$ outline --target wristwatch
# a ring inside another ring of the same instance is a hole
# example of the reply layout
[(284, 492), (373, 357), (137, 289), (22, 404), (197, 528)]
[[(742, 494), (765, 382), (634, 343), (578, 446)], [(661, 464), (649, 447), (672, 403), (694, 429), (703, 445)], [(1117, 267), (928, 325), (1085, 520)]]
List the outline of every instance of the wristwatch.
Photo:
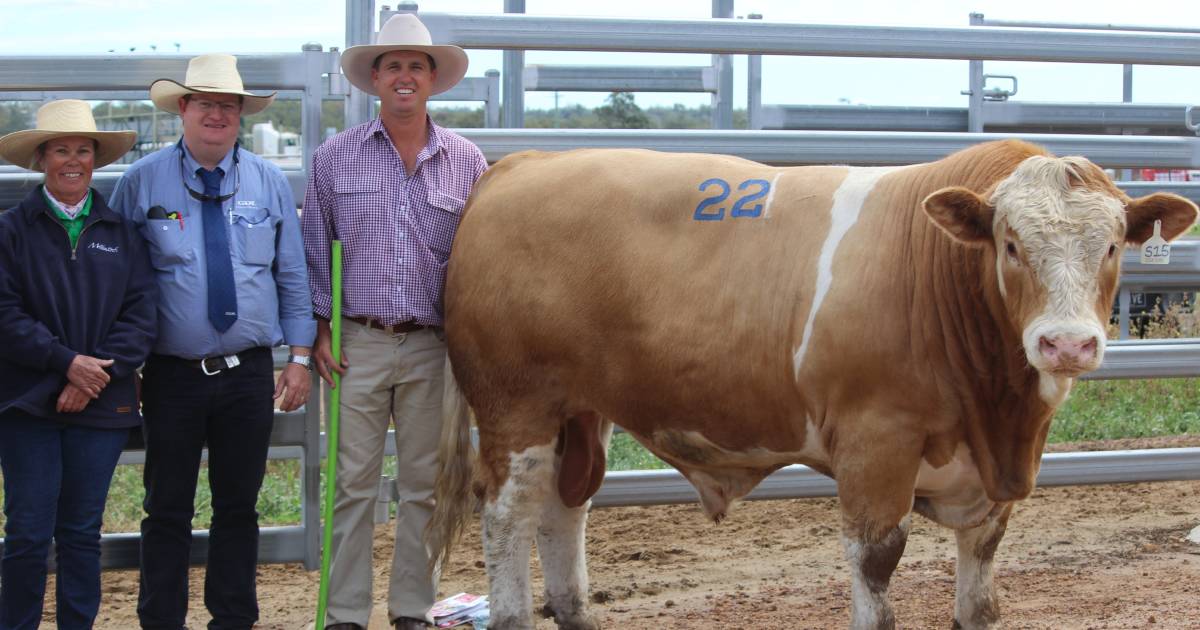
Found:
[(312, 371), (311, 355), (301, 355), (289, 354), (287, 362), (297, 364), (302, 366), (306, 369)]

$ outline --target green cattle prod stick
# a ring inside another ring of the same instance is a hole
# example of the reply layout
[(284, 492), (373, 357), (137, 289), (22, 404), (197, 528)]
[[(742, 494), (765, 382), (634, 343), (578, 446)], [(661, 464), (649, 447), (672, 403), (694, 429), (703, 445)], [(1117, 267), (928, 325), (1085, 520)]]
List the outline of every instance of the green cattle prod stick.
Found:
[[(328, 442), (323, 510), (322, 556), (318, 605), (315, 630), (324, 629), (329, 590), (329, 579), (333, 530), (334, 495), (339, 436), (340, 376), (337, 371), (332, 371), (334, 384), (331, 394), (326, 427)], [(334, 363), (340, 366), (341, 360), (342, 280), (342, 244), (340, 240), (332, 240), (332, 269), (331, 286), (332, 300), (331, 323), (331, 346)]]

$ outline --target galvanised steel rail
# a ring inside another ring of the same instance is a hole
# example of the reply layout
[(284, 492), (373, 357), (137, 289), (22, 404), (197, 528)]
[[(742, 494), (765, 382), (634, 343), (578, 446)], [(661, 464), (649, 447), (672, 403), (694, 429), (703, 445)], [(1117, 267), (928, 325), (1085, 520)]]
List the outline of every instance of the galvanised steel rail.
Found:
[(528, 65), (524, 67), (523, 77), (524, 89), (528, 91), (598, 91), (602, 92), (621, 91), (644, 92), (715, 92), (717, 88), (717, 74), (711, 66), (594, 66), (572, 65)]
[(902, 165), (933, 161), (970, 146), (990, 140), (1017, 138), (1040, 144), (1058, 155), (1082, 155), (1105, 167), (1186, 168), (1200, 165), (1200, 138), (1172, 136), (1070, 135), (1064, 134), (991, 134), (897, 132), (684, 130), (519, 129), (460, 129), (460, 133), (479, 146), (490, 163), (512, 153), (529, 149), (560, 151), (578, 148), (642, 148), (672, 152), (723, 153), (778, 166), (818, 164), (878, 165)]
[(1200, 65), (1200, 36), (1185, 34), (1155, 34), (990, 27), (949, 28), (880, 26), (821, 25), (730, 19), (687, 20), (420, 13), (435, 40), (470, 48), (528, 50), (654, 52), (722, 54), (774, 54), (778, 55), (1024, 61), (1165, 65)]
[[(1064, 129), (1092, 129), (1099, 130), (1150, 129), (1182, 135), (1193, 135), (1189, 129), (1186, 112), (1187, 106), (1178, 104), (1031, 102), (1009, 101), (985, 101), (980, 109), (984, 129), (1019, 128), (1027, 132), (1046, 130), (1060, 132)], [(961, 107), (921, 107), (854, 105), (771, 105), (762, 108), (761, 125), (762, 129), (963, 132), (968, 130), (970, 109)]]
[[(1060, 453), (1044, 454), (1036, 485), (1044, 487), (1056, 486), (1200, 479), (1200, 448), (1169, 448), (1161, 449)], [(592, 499), (592, 506), (603, 507), (689, 503), (698, 501), (695, 489), (677, 470), (621, 471), (608, 472), (600, 489)], [(792, 465), (779, 470), (762, 481), (746, 498), (750, 500), (832, 497), (837, 495), (837, 482), (803, 465)]]

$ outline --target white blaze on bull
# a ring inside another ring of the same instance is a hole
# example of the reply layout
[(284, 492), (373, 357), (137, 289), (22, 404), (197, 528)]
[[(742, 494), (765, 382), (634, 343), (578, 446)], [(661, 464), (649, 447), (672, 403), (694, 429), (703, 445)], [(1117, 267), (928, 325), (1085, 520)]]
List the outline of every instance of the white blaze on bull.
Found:
[(774, 198), (778, 189), (778, 182), (783, 172), (778, 172), (772, 178), (769, 192), (764, 206), (763, 215), (764, 219), (769, 219), (771, 216), (771, 209)]
[(865, 201), (879, 179), (889, 173), (895, 171), (899, 167), (879, 167), (875, 168), (851, 168), (834, 195), (831, 210), (831, 227), (821, 249), (818, 264), (816, 287), (800, 345), (794, 353), (794, 375), (797, 380), (810, 342), (815, 318), (832, 284), (833, 278), (833, 259), (839, 245), (844, 237), (857, 221)]

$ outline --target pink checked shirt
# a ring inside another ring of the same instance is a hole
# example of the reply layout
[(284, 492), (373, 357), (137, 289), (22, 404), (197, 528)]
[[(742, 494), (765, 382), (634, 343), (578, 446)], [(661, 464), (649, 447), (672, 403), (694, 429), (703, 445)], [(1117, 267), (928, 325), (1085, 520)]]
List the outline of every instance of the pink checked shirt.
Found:
[(482, 153), (472, 142), (428, 120), (429, 142), (418, 155), (413, 176), (406, 177), (402, 159), (390, 141), (379, 118), (337, 134), (321, 145), (314, 154), (303, 205), (302, 226), (314, 311), (319, 317), (331, 318), (331, 239), (343, 241), (343, 316), (373, 318), (387, 325), (410, 321), (438, 327), (443, 323), (442, 300), (447, 260), (464, 205), (475, 182), (488, 167)]

